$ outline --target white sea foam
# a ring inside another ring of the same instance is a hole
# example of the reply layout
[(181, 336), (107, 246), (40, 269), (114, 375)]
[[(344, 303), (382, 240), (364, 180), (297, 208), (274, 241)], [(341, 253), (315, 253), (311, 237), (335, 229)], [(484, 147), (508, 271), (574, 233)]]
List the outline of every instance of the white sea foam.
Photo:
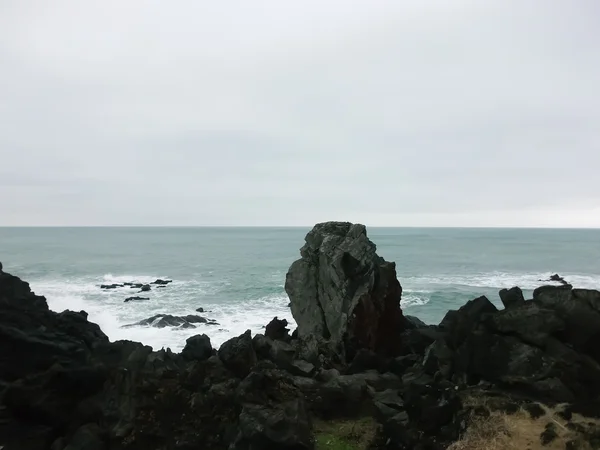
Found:
[[(207, 334), (216, 348), (229, 338), (240, 335), (248, 329), (255, 333), (260, 333), (268, 322), (276, 316), (287, 319), (291, 329), (296, 328), (288, 306), (289, 301), (286, 295), (272, 295), (252, 300), (246, 300), (221, 303), (210, 295), (217, 292), (226, 282), (212, 283), (201, 281), (185, 281), (175, 280), (165, 288), (154, 288), (147, 294), (152, 300), (141, 302), (123, 302), (126, 297), (138, 295), (138, 290), (127, 287), (107, 290), (99, 288), (99, 284), (131, 282), (151, 282), (162, 276), (131, 275), (116, 276), (109, 274), (99, 278), (60, 280), (45, 279), (31, 282), (32, 289), (38, 293), (45, 296), (51, 309), (58, 312), (68, 309), (77, 311), (84, 310), (89, 314), (89, 320), (98, 324), (112, 341), (124, 339), (138, 341), (157, 349), (170, 347), (173, 351), (181, 351), (187, 338), (197, 334)], [(184, 329), (168, 327), (162, 329), (150, 327), (133, 327), (123, 328), (123, 325), (134, 323), (157, 314), (187, 315), (196, 314), (216, 320), (220, 325), (199, 325), (195, 328)], [(206, 312), (200, 314), (194, 310), (202, 306)]]
[(430, 300), (426, 293), (417, 294), (415, 293), (403, 293), (401, 301), (401, 308), (408, 308), (412, 306), (422, 306), (427, 304)]
[[(441, 274), (443, 275), (408, 277), (401, 277), (400, 281), (402, 285), (413, 286), (426, 286), (434, 288), (453, 286), (460, 286), (486, 288), (495, 288), (500, 289), (518, 286), (524, 289), (534, 289), (544, 284), (561, 284), (554, 282), (546, 281), (550, 277), (551, 273), (536, 273), (530, 274), (499, 272), (488, 272), (467, 275)], [(600, 289), (600, 275), (581, 275), (565, 273), (562, 276), (576, 288)]]
[[(149, 283), (159, 278), (170, 279), (163, 274), (144, 275), (140, 274), (122, 275), (107, 274), (99, 277), (33, 280), (30, 285), (39, 294), (46, 296), (51, 309), (59, 312), (66, 309), (88, 311), (89, 320), (98, 324), (111, 340), (127, 339), (141, 342), (156, 349), (169, 347), (174, 351), (181, 351), (188, 337), (198, 334), (207, 334), (216, 348), (231, 337), (237, 336), (249, 329), (254, 333), (264, 332), (263, 328), (274, 316), (287, 319), (292, 330), (295, 324), (288, 305), (289, 301), (281, 285), (280, 292), (257, 298), (230, 298), (221, 291), (231, 285), (226, 279), (212, 281), (200, 280), (175, 280), (165, 288), (153, 287), (148, 295), (149, 301), (123, 303), (126, 297), (138, 295), (139, 290), (126, 287), (114, 289), (100, 289), (101, 284), (130, 282)], [(524, 289), (533, 289), (548, 282), (538, 281), (548, 279), (549, 273), (522, 274), (502, 272), (491, 272), (468, 275), (432, 275), (416, 277), (402, 277), (400, 281), (404, 288), (401, 304), (403, 308), (417, 307), (426, 305), (436, 307), (430, 300), (434, 292), (443, 292), (456, 287), (476, 290), (486, 288), (498, 289), (519, 286)], [(196, 314), (216, 320), (220, 325), (214, 326), (201, 324), (192, 329), (140, 327), (122, 328), (127, 324), (131, 324), (157, 314), (179, 315)], [(600, 288), (600, 276), (571, 274), (565, 273), (563, 277), (577, 288)], [(204, 313), (195, 312), (198, 307), (204, 308)], [(458, 303), (468, 300), (462, 297)]]

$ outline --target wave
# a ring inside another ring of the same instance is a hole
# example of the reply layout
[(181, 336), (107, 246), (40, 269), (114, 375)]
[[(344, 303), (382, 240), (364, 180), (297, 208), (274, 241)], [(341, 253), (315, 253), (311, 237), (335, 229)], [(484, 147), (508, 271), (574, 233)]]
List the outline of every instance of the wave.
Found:
[[(289, 300), (283, 291), (252, 299), (231, 300), (215, 294), (228, 285), (227, 281), (193, 281), (175, 280), (165, 288), (153, 288), (149, 294), (151, 301), (139, 303), (133, 302), (124, 303), (124, 299), (138, 291), (127, 287), (107, 290), (99, 288), (99, 284), (131, 282), (147, 283), (167, 276), (143, 275), (120, 275), (106, 274), (100, 277), (54, 279), (46, 278), (32, 281), (31, 286), (34, 291), (46, 297), (50, 309), (57, 312), (67, 310), (85, 310), (89, 316), (89, 320), (98, 324), (111, 341), (127, 339), (141, 342), (156, 349), (169, 347), (174, 351), (181, 351), (187, 338), (199, 334), (207, 334), (211, 339), (212, 344), (217, 347), (230, 338), (241, 334), (249, 329), (254, 333), (264, 332), (263, 328), (274, 316), (287, 319), (291, 330), (296, 326), (288, 306)], [(199, 314), (218, 321), (219, 326), (199, 324), (196, 328), (184, 329), (168, 327), (161, 329), (141, 326), (126, 328), (121, 327), (150, 317), (156, 314), (169, 314), (176, 315)], [(195, 312), (198, 307), (204, 308), (205, 313)]]
[[(523, 289), (530, 290), (546, 284), (553, 284), (558, 285), (561, 283), (546, 281), (550, 277), (551, 273), (534, 273), (530, 274), (503, 272), (488, 272), (465, 275), (445, 274), (408, 277), (404, 277), (399, 279), (402, 285), (410, 286), (414, 290), (422, 292), (418, 287), (424, 286), (438, 290), (444, 287), (457, 286), (461, 286), (481, 288), (493, 288), (497, 289), (508, 288), (515, 286), (519, 286)], [(600, 275), (586, 275), (563, 273), (562, 276), (576, 288), (600, 289)], [(404, 292), (410, 292), (408, 289)]]

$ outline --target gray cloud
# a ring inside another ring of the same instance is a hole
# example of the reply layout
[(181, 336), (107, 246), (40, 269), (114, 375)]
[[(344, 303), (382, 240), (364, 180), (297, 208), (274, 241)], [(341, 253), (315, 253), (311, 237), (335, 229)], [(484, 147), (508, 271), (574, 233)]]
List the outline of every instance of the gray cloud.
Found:
[(600, 226), (600, 184), (595, 173), (600, 165), (600, 34), (600, 6), (593, 0), (573, 2), (545, 1), (382, 1), (278, 2), (271, 0), (220, 3), (186, 0), (170, 6), (158, 1), (101, 2), (4, 0), (0, 10), (0, 225), (309, 225), (320, 220), (347, 219), (374, 225), (479, 226)]

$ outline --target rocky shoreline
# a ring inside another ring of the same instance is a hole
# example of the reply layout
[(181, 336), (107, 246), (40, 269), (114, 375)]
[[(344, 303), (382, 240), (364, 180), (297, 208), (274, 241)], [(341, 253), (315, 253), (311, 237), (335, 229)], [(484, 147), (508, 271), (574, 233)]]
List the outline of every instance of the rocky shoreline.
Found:
[[(499, 293), (505, 308), (499, 311), (485, 296), (469, 301), (457, 311), (449, 311), (440, 324), (432, 327), (402, 313), (400, 306), (402, 292), (394, 264), (380, 258), (363, 225), (333, 222), (316, 225), (308, 235), (299, 260), (290, 267), (285, 284), (298, 328), (290, 335), (286, 322), (275, 318), (261, 334), (252, 336), (249, 331), (214, 350), (207, 335), (190, 337), (180, 355), (129, 341), (111, 342), (97, 325), (88, 321), (86, 312), (50, 312), (44, 297), (32, 293), (27, 282), (0, 270), (0, 446), (3, 450), (226, 449), (234, 450), (445, 449), (481, 448), (481, 439), (497, 439), (478, 430), (509, 417), (535, 421), (542, 428), (524, 448), (600, 448), (600, 291), (574, 288), (566, 282), (561, 286), (540, 286), (528, 300), (517, 286)], [(208, 320), (200, 316), (164, 316), (147, 319), (165, 326), (179, 326)], [(502, 433), (518, 444), (517, 432), (508, 427)]]

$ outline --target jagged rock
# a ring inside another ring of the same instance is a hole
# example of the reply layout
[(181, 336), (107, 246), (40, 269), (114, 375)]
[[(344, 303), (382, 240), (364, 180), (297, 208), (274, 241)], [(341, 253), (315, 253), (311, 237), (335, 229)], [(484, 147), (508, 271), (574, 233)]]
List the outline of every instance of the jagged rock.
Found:
[(293, 375), (301, 376), (306, 377), (310, 377), (314, 375), (316, 369), (314, 365), (308, 362), (301, 360), (293, 360), (287, 367), (288, 371)]
[(508, 309), (514, 307), (522, 306), (525, 302), (522, 290), (518, 287), (514, 287), (509, 289), (503, 289), (499, 291), (499, 296), (505, 308)]
[(407, 315), (403, 316), (406, 318), (407, 322), (408, 325), (412, 325), (412, 327), (416, 328), (420, 328), (425, 327), (428, 325), (420, 319), (414, 316)]
[(549, 338), (564, 330), (566, 325), (564, 320), (558, 314), (555, 310), (544, 308), (537, 303), (529, 302), (500, 311), (485, 318), (485, 325), (494, 332), (500, 334), (517, 336), (525, 342), (539, 347), (544, 346)]
[(315, 447), (312, 442), (311, 424), (305, 405), (300, 399), (269, 407), (262, 405), (255, 405), (249, 404), (245, 405), (239, 418), (240, 428), (240, 434), (231, 449), (236, 450), (258, 449), (271, 450), (285, 449), (296, 450), (311, 450)]
[(285, 341), (290, 339), (289, 330), (287, 327), (288, 323), (286, 319), (278, 319), (276, 316), (270, 323), (266, 325), (265, 336), (271, 339), (276, 340), (281, 340)]
[(454, 357), (454, 353), (448, 346), (444, 339), (439, 339), (430, 345), (425, 352), (423, 361), (423, 365), (425, 372), (433, 376), (436, 372), (440, 371), (444, 377), (448, 378), (451, 374)]
[(573, 289), (569, 286), (544, 286), (535, 290), (533, 296), (534, 302), (542, 307), (554, 310), (565, 321), (565, 328), (561, 335), (561, 341), (570, 345), (578, 351), (586, 353), (600, 363), (600, 292), (595, 290), (579, 289)]
[(368, 239), (364, 225), (336, 222), (317, 224), (306, 236), (306, 243), (301, 250), (301, 259), (294, 262), (287, 273), (285, 287), (292, 304), (291, 309), (298, 326), (299, 337), (314, 335), (343, 345), (347, 358), (351, 359), (359, 348), (366, 348), (385, 355), (396, 355), (400, 344), (400, 333), (408, 326), (400, 308), (402, 290), (396, 276), (395, 263), (387, 262), (376, 254), (376, 246)]
[(150, 300), (150, 298), (137, 296), (133, 296), (135, 297), (129, 297), (124, 300), (124, 302), (137, 301), (143, 301)]
[(257, 362), (257, 357), (254, 349), (250, 329), (243, 334), (229, 340), (222, 344), (218, 351), (218, 355), (225, 366), (239, 377), (244, 378), (249, 374), (252, 368)]
[(103, 284), (99, 287), (102, 289), (107, 289), (105, 290), (111, 289), (115, 289), (120, 287), (124, 287), (124, 285), (122, 284)]
[(194, 328), (194, 324), (198, 324), (217, 325), (216, 321), (195, 315), (179, 316), (174, 316), (166, 314), (159, 314), (146, 319), (142, 320), (133, 324), (124, 325), (123, 328), (127, 328), (135, 326), (150, 326), (158, 328), (171, 327)]
[(564, 285), (570, 285), (563, 277), (558, 274), (553, 274), (546, 280), (544, 281), (551, 281), (558, 282)]
[(201, 335), (196, 335), (191, 337), (186, 340), (186, 344), (184, 348), (181, 353), (182, 357), (189, 360), (205, 360), (211, 357), (213, 353), (213, 351), (210, 339), (207, 335), (203, 334)]
[(457, 311), (449, 311), (440, 324), (440, 328), (447, 331), (449, 335), (449, 341), (453, 348), (458, 348), (463, 341), (471, 332), (477, 323), (487, 314), (496, 313), (498, 310), (484, 295), (468, 302)]
[(173, 282), (171, 281), (173, 280), (166, 280), (158, 279), (155, 281), (150, 283), (150, 284), (159, 285), (166, 285)]

